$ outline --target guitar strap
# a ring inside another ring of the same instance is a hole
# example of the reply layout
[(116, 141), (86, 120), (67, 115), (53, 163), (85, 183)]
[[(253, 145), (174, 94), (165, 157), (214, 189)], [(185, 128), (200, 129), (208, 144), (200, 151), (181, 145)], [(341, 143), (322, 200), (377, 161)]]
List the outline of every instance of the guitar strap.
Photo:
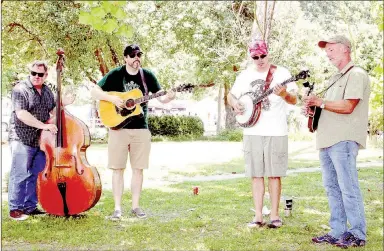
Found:
[(139, 70), (143, 86), (144, 86), (145, 92), (145, 96), (149, 95), (148, 94), (148, 89), (145, 81), (143, 69), (141, 67)]
[(273, 79), (273, 75), (277, 67), (276, 66), (271, 64), (266, 78), (266, 84), (265, 82), (264, 92), (268, 90), (271, 83)]
[(316, 94), (316, 96), (318, 96), (322, 94), (323, 94), (323, 98), (325, 94), (328, 89), (332, 86), (339, 80), (350, 70), (355, 66), (353, 65), (349, 68), (347, 68), (349, 69), (345, 72), (336, 80), (326, 88), (322, 91)]

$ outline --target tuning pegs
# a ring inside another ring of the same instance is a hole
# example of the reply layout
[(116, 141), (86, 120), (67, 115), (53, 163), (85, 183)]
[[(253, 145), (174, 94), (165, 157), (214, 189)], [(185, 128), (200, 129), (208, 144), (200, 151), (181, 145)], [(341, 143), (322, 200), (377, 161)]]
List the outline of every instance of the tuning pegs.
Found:
[(306, 88), (310, 86), (310, 84), (307, 80), (306, 82), (302, 83), (305, 88), (306, 86)]

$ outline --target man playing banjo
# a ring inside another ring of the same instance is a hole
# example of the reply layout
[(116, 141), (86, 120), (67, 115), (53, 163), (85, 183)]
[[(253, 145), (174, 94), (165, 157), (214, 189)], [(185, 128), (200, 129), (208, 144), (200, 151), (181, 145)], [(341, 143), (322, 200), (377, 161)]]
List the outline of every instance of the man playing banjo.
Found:
[(256, 105), (247, 106), (244, 102), (241, 101), (241, 96), (249, 92), (255, 98), (272, 87), (274, 92), (259, 103), (261, 109), (258, 115), (256, 123), (248, 123), (243, 130), (243, 144), (245, 163), (245, 172), (247, 177), (251, 177), (252, 181), (252, 191), (255, 210), (255, 217), (247, 226), (251, 228), (256, 227), (261, 227), (265, 225), (262, 214), (263, 202), (265, 190), (264, 183), (264, 177), (268, 177), (268, 186), (271, 202), (271, 207), (270, 220), (267, 226), (271, 228), (281, 227), (282, 223), (278, 212), (281, 193), (281, 177), (286, 176), (288, 164), (288, 145), (287, 104), (296, 104), (297, 100), (295, 93), (298, 88), (295, 82), (291, 82), (284, 86), (279, 84), (292, 77), (290, 73), (285, 67), (271, 65), (269, 61), (268, 49), (265, 41), (261, 40), (255, 40), (249, 44), (249, 54), (253, 61), (253, 64), (239, 74), (228, 96), (228, 101), (238, 115), (250, 114), (255, 115), (252, 111)]

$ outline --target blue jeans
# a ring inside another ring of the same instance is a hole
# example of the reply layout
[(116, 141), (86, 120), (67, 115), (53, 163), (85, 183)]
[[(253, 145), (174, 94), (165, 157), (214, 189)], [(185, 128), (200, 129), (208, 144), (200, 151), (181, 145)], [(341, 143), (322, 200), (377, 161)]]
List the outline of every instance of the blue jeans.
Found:
[(36, 207), (38, 202), (37, 195), (37, 187), (36, 187), (38, 175), (45, 167), (46, 160), (45, 153), (38, 148), (25, 145), (23, 143), (16, 141), (10, 141), (11, 159), (11, 168), (9, 176), (8, 196), (9, 210), (22, 210), (25, 212), (32, 212)]
[[(331, 217), (329, 222), (331, 228), (330, 235), (338, 239), (344, 232), (349, 231), (356, 237), (363, 240), (366, 240), (366, 224), (363, 200), (359, 186), (357, 169), (356, 168), (356, 160), (359, 147), (358, 143), (351, 141), (342, 141), (330, 147), (320, 149), (320, 159), (323, 177), (323, 182), (328, 198)], [(351, 227), (348, 231), (347, 224), (347, 220)]]

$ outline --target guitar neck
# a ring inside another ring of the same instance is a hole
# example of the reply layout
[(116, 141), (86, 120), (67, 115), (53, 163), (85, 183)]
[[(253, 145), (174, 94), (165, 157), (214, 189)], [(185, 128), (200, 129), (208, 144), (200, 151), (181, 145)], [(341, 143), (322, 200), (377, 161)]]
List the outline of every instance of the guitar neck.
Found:
[(167, 91), (162, 91), (158, 92), (154, 94), (144, 96), (140, 98), (135, 99), (134, 103), (136, 104), (140, 104), (148, 101), (155, 98), (166, 95), (167, 93)]
[[(254, 100), (254, 104), (256, 104), (263, 100), (263, 99), (269, 95), (273, 92), (273, 88), (270, 88), (261, 95), (256, 99)], [(289, 83), (297, 80), (296, 76), (294, 76), (290, 78), (281, 83), (280, 85), (284, 86), (285, 85)]]

